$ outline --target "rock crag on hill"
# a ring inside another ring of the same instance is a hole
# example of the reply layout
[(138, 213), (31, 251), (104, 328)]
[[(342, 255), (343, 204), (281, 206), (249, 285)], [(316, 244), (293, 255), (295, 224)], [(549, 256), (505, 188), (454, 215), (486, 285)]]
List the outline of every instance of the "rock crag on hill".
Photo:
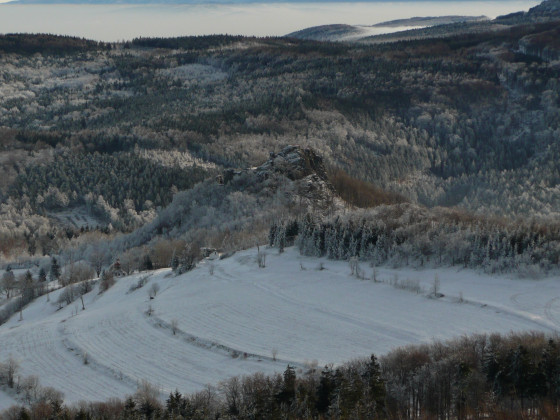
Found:
[(268, 187), (275, 189), (282, 185), (282, 182), (266, 182), (273, 179), (284, 178), (291, 184), (286, 190), (316, 206), (322, 208), (331, 207), (337, 201), (334, 187), (330, 182), (321, 156), (317, 154), (314, 150), (296, 145), (285, 146), (278, 154), (271, 152), (268, 160), (258, 167), (240, 170), (228, 169), (221, 175), (217, 177), (219, 183), (228, 184), (233, 181), (235, 177), (244, 174), (251, 174), (256, 175), (257, 179)]
[(530, 9), (527, 14), (530, 16), (535, 18), (540, 17), (548, 19), (555, 18), (560, 18), (560, 0), (546, 0), (538, 5)]
[(298, 145), (287, 146), (278, 153), (271, 152), (268, 160), (258, 167), (247, 169), (226, 169), (222, 175), (218, 176), (218, 181), (225, 184), (229, 183), (235, 176), (243, 173), (254, 172), (261, 180), (268, 179), (273, 174), (280, 174), (293, 181), (300, 180), (313, 174), (323, 181), (328, 182), (328, 177), (324, 166), (322, 157), (311, 149), (302, 147)]
[(282, 174), (293, 181), (301, 179), (311, 175), (315, 175), (320, 179), (324, 181), (328, 181), (328, 177), (324, 166), (322, 157), (315, 153), (312, 149), (299, 147), (301, 146), (294, 145), (285, 147), (280, 153), (271, 153), (269, 160), (254, 170), (261, 177), (267, 178), (271, 172)]

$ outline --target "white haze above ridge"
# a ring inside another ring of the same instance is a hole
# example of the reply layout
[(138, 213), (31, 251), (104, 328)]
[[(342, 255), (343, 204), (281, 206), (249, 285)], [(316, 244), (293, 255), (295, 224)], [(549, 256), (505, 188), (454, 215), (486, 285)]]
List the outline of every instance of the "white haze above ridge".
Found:
[[(280, 36), (309, 27), (331, 24), (371, 25), (381, 22), (418, 16), (466, 15), (473, 16), (485, 15), (491, 18), (516, 11), (526, 10), (540, 3), (539, 1), (516, 0), (512, 1), (436, 1), (337, 3), (268, 3), (224, 4), (155, 4), (75, 5), (69, 4), (41, 5), (1, 4), (0, 9), (0, 33), (46, 33), (77, 36), (102, 41), (114, 41), (129, 40), (136, 37), (165, 37), (212, 34), (235, 34), (251, 36)], [(403, 28), (378, 28), (380, 34)]]

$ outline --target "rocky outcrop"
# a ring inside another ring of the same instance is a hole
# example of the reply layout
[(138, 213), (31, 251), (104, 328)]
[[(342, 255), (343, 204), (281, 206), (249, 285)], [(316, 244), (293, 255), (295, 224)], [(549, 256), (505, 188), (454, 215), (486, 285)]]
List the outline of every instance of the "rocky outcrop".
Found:
[(560, 18), (560, 0), (545, 0), (540, 4), (532, 8), (528, 11), (527, 15), (533, 18), (553, 19)]
[(286, 146), (280, 153), (271, 153), (269, 159), (263, 164), (255, 169), (256, 173), (261, 177), (267, 178), (272, 173), (278, 173), (283, 175), (292, 180), (299, 180), (310, 175), (315, 175), (324, 181), (328, 181), (328, 179), (322, 158), (311, 149), (299, 147), (301, 146)]
[(216, 177), (219, 183), (227, 184), (236, 176), (246, 173), (251, 172), (255, 173), (259, 179), (264, 180), (269, 178), (275, 174), (284, 176), (292, 181), (296, 181), (311, 176), (313, 176), (325, 182), (328, 182), (328, 177), (323, 162), (322, 158), (311, 149), (301, 147), (296, 145), (292, 145), (284, 148), (281, 152), (277, 153), (271, 152), (270, 157), (266, 162), (256, 168), (239, 170), (239, 169), (226, 169), (223, 174)]
[(525, 36), (519, 42), (519, 51), (524, 54), (538, 57), (542, 60), (548, 62), (560, 60), (560, 27), (556, 27), (556, 28), (536, 34)]
[(286, 187), (286, 182), (290, 184), (289, 191), (314, 207), (331, 207), (337, 200), (334, 188), (328, 179), (327, 173), (322, 158), (314, 150), (296, 145), (286, 147), (277, 153), (270, 153), (269, 159), (261, 165), (255, 168), (240, 170), (228, 169), (217, 179), (219, 183), (228, 184), (237, 176), (249, 173), (254, 174), (259, 181), (263, 183), (263, 188), (271, 188), (275, 189), (282, 185)]
[(540, 4), (530, 9), (526, 12), (521, 11), (498, 17), (495, 20), (496, 23), (512, 25), (554, 21), (560, 19), (560, 0), (545, 0)]

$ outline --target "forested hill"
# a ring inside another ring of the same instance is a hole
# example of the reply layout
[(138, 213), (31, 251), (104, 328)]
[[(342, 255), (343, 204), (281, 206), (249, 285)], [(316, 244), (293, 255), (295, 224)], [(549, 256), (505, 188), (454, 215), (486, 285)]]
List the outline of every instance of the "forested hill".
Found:
[[(560, 0), (546, 0), (526, 12), (522, 11), (498, 17), (492, 20), (484, 16), (438, 16), (416, 17), (383, 22), (371, 26), (359, 25), (349, 25), (335, 24), (318, 26), (302, 29), (287, 35), (293, 38), (321, 41), (359, 42), (368, 44), (416, 40), (422, 40), (455, 36), (462, 34), (466, 35), (503, 30), (505, 26), (552, 21), (560, 18)], [(376, 28), (402, 28), (397, 32), (389, 31), (383, 34), (373, 31)]]
[(315, 149), (331, 172), (335, 168), (424, 206), (458, 206), (478, 214), (542, 218), (557, 217), (560, 204), (559, 144), (560, 126), (558, 21), (507, 26), (491, 32), (379, 45), (348, 45), (277, 38), (264, 39), (217, 36), (149, 40), (141, 39), (126, 43), (98, 44), (72, 38), (22, 35), (0, 37), (2, 75), (0, 79), (0, 169), (4, 175), (0, 181), (0, 252), (50, 253), (72, 241), (86, 229), (130, 231), (150, 221), (171, 201), (173, 194), (230, 168), (244, 168), (263, 164), (270, 154), (292, 143)]
[(545, 0), (540, 4), (532, 8), (527, 12), (520, 12), (500, 17), (496, 20), (504, 22), (515, 23), (531, 21), (544, 21), (560, 17), (560, 0)]

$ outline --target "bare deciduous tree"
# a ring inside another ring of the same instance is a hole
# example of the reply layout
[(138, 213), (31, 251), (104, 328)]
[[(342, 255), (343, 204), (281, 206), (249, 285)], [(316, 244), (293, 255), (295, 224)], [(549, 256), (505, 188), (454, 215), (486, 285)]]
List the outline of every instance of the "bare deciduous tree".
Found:
[(432, 286), (432, 293), (433, 297), (437, 297), (435, 298), (441, 297), (440, 294), (440, 282), (439, 277), (437, 274), (434, 276), (434, 280)]
[(0, 293), (1, 293), (5, 294), (7, 299), (11, 298), (12, 291), (15, 289), (16, 285), (16, 281), (14, 273), (10, 270), (7, 270), (3, 275), (1, 279), (0, 280)]
[(170, 324), (173, 335), (177, 335), (176, 334), (178, 330), (178, 320), (176, 319), (172, 319)]
[(115, 281), (113, 273), (109, 271), (107, 271), (102, 273), (100, 286), (99, 288), (101, 293), (107, 290), (115, 284)]
[(349, 258), (349, 264), (351, 272), (351, 275), (358, 275), (358, 268), (359, 270), (358, 263), (358, 259), (356, 256)]
[(5, 363), (0, 364), (0, 370), (1, 376), (5, 376), (8, 387), (13, 388), (15, 383), (15, 377), (17, 372), (19, 368), (19, 364), (17, 360), (10, 356)]
[(94, 269), (98, 278), (101, 274), (105, 259), (105, 254), (99, 244), (95, 244), (89, 256), (89, 261)]
[(158, 283), (153, 283), (149, 289), (148, 291), (148, 295), (150, 299), (154, 299), (157, 295), (160, 289), (160, 287)]
[(24, 400), (29, 406), (35, 402), (38, 398), (38, 393), (40, 389), (39, 382), (39, 378), (34, 375), (26, 377), (21, 380), (18, 387), (20, 391), (23, 395)]
[(261, 268), (265, 268), (266, 266), (266, 253), (259, 251), (257, 255), (257, 259), (258, 267)]
[(142, 380), (138, 387), (138, 388), (133, 397), (134, 401), (140, 406), (146, 407), (148, 406), (155, 407), (159, 407), (160, 391), (146, 380)]

